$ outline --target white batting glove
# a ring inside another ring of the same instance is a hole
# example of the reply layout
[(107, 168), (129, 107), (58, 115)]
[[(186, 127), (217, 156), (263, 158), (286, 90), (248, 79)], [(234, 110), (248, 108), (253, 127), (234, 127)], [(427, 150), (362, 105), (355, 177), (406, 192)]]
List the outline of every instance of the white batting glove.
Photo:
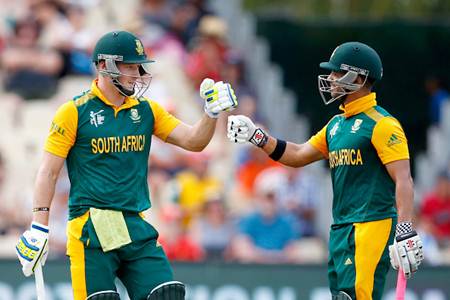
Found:
[(39, 264), (44, 265), (48, 254), (48, 239), (49, 231), (48, 226), (43, 225), (36, 222), (33, 222), (30, 229), (24, 232), (20, 238), (16, 246), (16, 253), (22, 266), (22, 270), (25, 276), (29, 276), (33, 274), (36, 266)]
[(393, 245), (389, 246), (389, 254), (392, 267), (396, 270), (400, 269), (404, 272), (405, 278), (409, 279), (417, 271), (419, 266), (424, 258), (422, 241), (417, 233), (413, 230), (410, 222), (406, 222), (397, 224), (396, 236)]
[(250, 118), (243, 115), (234, 115), (228, 117), (227, 132), (227, 136), (230, 141), (236, 143), (241, 143), (250, 142), (259, 147), (263, 147), (267, 143), (268, 135), (261, 128), (257, 128)]
[(238, 104), (237, 98), (230, 84), (220, 81), (215, 83), (211, 78), (207, 78), (203, 80), (200, 86), (200, 96), (205, 100), (205, 104), (204, 109), (207, 115), (212, 118), (218, 118), (219, 113), (222, 111), (230, 111), (234, 109)]

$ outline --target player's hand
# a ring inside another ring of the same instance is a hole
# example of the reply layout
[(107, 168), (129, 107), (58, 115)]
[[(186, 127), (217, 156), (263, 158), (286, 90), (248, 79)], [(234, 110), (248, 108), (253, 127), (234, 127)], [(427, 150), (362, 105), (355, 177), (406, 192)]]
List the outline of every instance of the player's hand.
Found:
[(401, 228), (399, 233), (399, 227), (406, 223), (397, 224), (397, 233), (393, 245), (389, 246), (389, 252), (391, 264), (395, 270), (402, 269), (404, 273), (406, 278), (408, 279), (417, 271), (419, 266), (424, 258), (422, 241), (416, 231), (412, 230), (409, 222), (405, 224), (410, 228), (402, 232)]
[(16, 246), (16, 252), (20, 262), (22, 265), (22, 270), (25, 276), (29, 276), (33, 274), (36, 266), (40, 263), (40, 264), (44, 265), (48, 254), (48, 239), (49, 231), (47, 226), (40, 224), (36, 222), (33, 222), (30, 229), (24, 232), (20, 238)]
[(220, 81), (215, 83), (211, 78), (207, 78), (203, 80), (200, 86), (200, 96), (205, 100), (205, 104), (204, 109), (207, 115), (212, 118), (218, 118), (219, 113), (222, 111), (230, 111), (234, 109), (238, 104), (237, 98), (230, 84)]
[(250, 142), (259, 147), (263, 147), (267, 143), (268, 135), (261, 128), (257, 128), (251, 119), (243, 115), (234, 115), (228, 117), (227, 132), (227, 136), (230, 141), (236, 143), (241, 143)]

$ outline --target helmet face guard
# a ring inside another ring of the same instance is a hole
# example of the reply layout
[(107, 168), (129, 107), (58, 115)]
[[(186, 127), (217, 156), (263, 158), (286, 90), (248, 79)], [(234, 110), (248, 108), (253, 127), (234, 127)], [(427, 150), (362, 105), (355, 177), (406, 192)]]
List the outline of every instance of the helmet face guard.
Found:
[[(131, 64), (135, 62), (132, 62), (123, 62), (123, 57), (119, 55), (98, 54), (98, 60), (105, 60), (105, 69), (98, 70), (99, 74), (110, 77), (114, 85), (122, 95), (129, 97), (134, 96), (132, 97), (138, 98), (142, 96), (148, 89), (151, 82), (152, 77), (150, 71), (150, 66), (151, 62), (136, 62), (136, 63), (140, 64), (139, 69), (140, 76), (130, 75), (121, 72), (117, 66), (116, 62), (130, 63)], [(130, 89), (123, 85), (119, 80), (120, 76), (125, 76), (130, 77), (134, 79), (134, 85), (132, 89)]]
[[(361, 89), (365, 85), (370, 71), (344, 64), (342, 64), (339, 71), (335, 70), (338, 72), (344, 72), (344, 75), (342, 77), (335, 79), (330, 78), (330, 75), (318, 75), (318, 86), (320, 94), (326, 106), (327, 105), (349, 94), (351, 94)], [(363, 76), (363, 82), (360, 84), (355, 83), (358, 76)]]

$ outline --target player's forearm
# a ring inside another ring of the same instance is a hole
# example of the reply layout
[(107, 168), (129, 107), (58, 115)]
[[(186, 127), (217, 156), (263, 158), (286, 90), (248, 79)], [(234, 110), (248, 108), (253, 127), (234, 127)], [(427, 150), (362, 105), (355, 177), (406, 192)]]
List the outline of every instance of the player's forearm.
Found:
[[(285, 151), (281, 157), (278, 161), (284, 165), (292, 167), (301, 167), (309, 163), (309, 162), (302, 158), (300, 149), (302, 145), (295, 144), (293, 143), (287, 142)], [(265, 153), (269, 155), (273, 153), (276, 147), (277, 141), (274, 137), (270, 136), (269, 135), (267, 144), (262, 148)]]
[[(38, 172), (35, 184), (33, 204), (33, 208), (50, 208), (53, 197), (55, 191), (55, 187), (58, 175), (50, 170), (44, 168), (40, 168)], [(49, 215), (49, 211), (43, 210), (33, 212), (33, 221), (46, 225), (48, 225)]]
[(186, 142), (187, 148), (185, 149), (192, 151), (201, 151), (208, 145), (212, 138), (216, 127), (217, 119), (210, 118), (205, 113), (202, 118), (194, 125), (192, 127), (190, 133), (187, 138), (187, 144)]
[(402, 179), (397, 180), (396, 185), (396, 200), (398, 216), (398, 223), (405, 222), (411, 222), (412, 220), (414, 208), (414, 202), (413, 204), (414, 195), (413, 182), (411, 177), (407, 177), (409, 178)]

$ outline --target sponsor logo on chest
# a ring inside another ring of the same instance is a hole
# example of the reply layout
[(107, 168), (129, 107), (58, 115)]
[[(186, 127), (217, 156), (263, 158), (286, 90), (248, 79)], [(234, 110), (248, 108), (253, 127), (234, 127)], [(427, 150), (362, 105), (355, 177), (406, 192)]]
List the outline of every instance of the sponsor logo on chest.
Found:
[(339, 166), (352, 166), (363, 165), (363, 160), (362, 156), (361, 151), (360, 149), (341, 149), (329, 152), (329, 163), (330, 169), (332, 169)]
[(130, 135), (119, 137), (121, 136), (112, 136), (96, 138), (91, 138), (91, 154), (104, 153), (113, 153), (136, 152), (141, 152), (145, 150), (145, 145), (146, 141), (145, 139), (145, 135), (141, 134), (142, 135)]

